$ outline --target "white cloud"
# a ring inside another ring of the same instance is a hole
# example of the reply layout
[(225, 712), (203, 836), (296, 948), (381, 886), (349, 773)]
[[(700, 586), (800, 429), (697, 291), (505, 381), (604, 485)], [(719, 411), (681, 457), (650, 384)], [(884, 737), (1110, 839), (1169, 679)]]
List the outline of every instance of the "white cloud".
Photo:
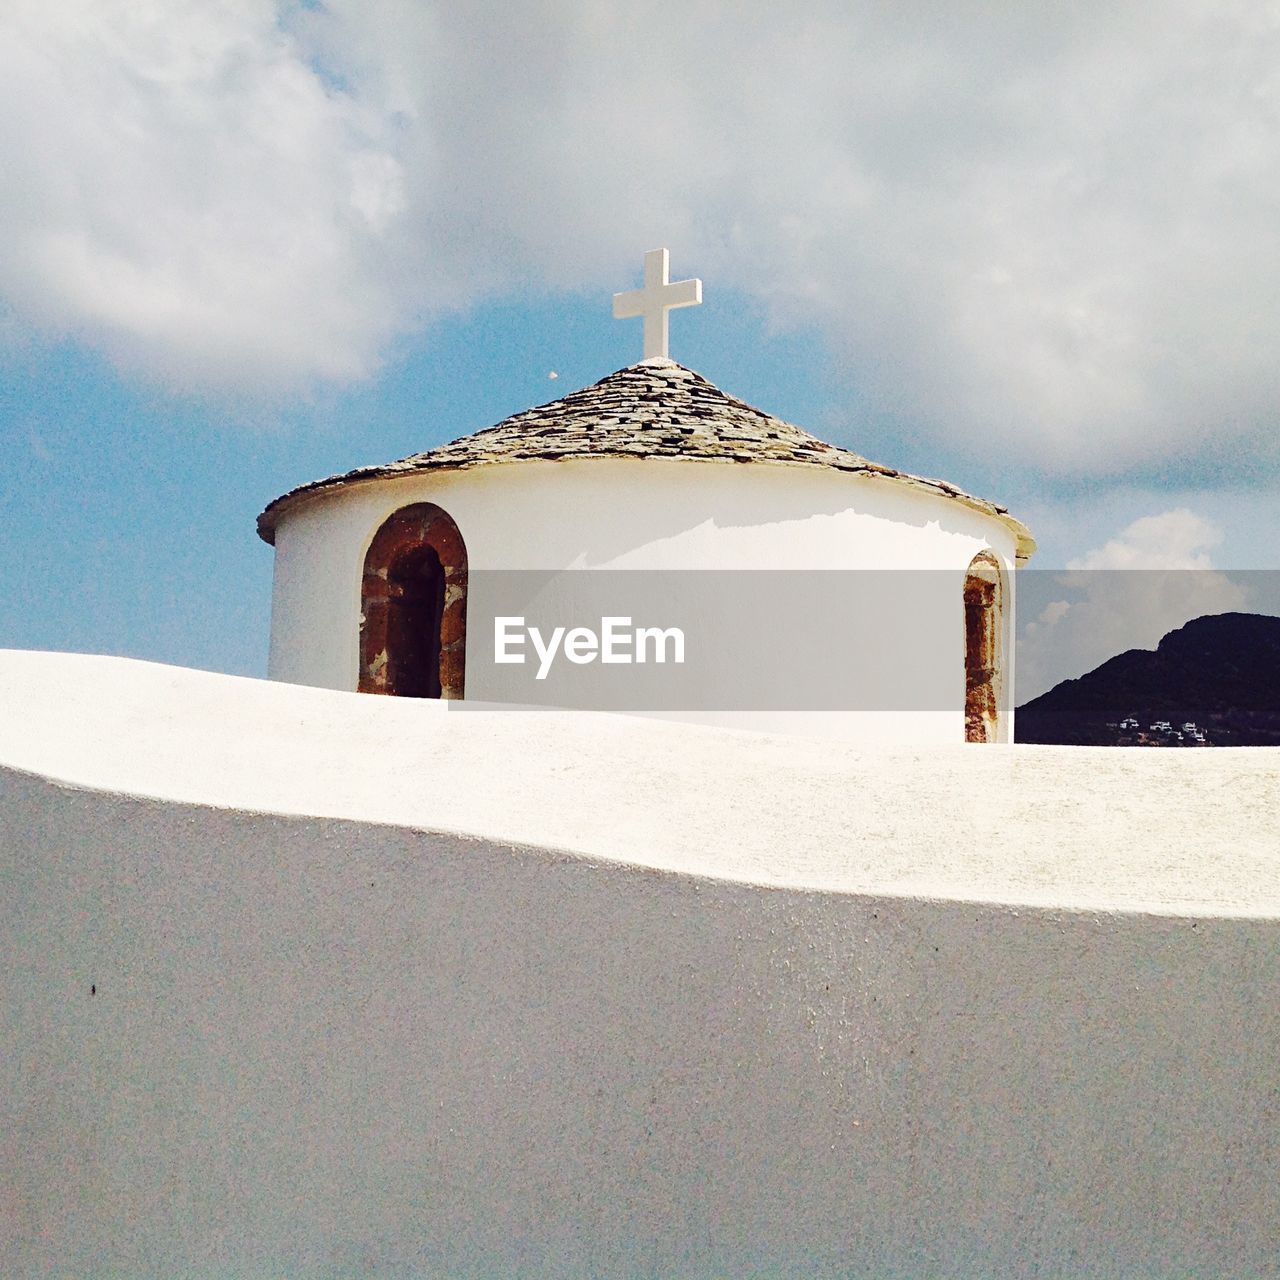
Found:
[(1104, 545), (1068, 562), (1068, 570), (1207, 570), (1212, 568), (1210, 551), (1222, 543), (1223, 533), (1217, 525), (1185, 508), (1179, 508), (1156, 515), (1139, 518)]
[(64, 0), (58, 7), (17, 0), (0, 58), (0, 157), (13, 178), (1, 200), (0, 288), (27, 316), (88, 334), (118, 357), (182, 378), (238, 383), (296, 374), (341, 379), (368, 371), (393, 335), (473, 295), (537, 282), (610, 291), (628, 285), (642, 249), (669, 242), (677, 269), (757, 294), (779, 320), (818, 323), (852, 377), (888, 407), (952, 443), (973, 438), (1049, 471), (1101, 474), (1184, 459), (1210, 435), (1219, 458), (1268, 446), (1280, 397), (1280, 243), (1273, 230), (1280, 185), (1280, 9), (1250, 1), (1021, 6), (817, 3), (798, 13), (776, 5), (638, 0), (624, 7), (570, 2), (434, 4), (413, 0), (333, 0), (324, 10), (276, 12), (268, 0)]
[(344, 379), (367, 371), (400, 321), (406, 296), (386, 262), (390, 228), (404, 207), (401, 164), (387, 148), (380, 117), (326, 86), (265, 0), (69, 0), (54, 5), (18, 0), (6, 8), (0, 49), (0, 159), (0, 287), (13, 309), (39, 328), (86, 337), (119, 361), (182, 387), (277, 388), (310, 378)]
[(1250, 596), (1249, 586), (1213, 569), (1211, 550), (1223, 541), (1219, 526), (1183, 507), (1134, 521), (1104, 545), (1071, 562), (1067, 573), (1052, 575), (1052, 584), (1070, 598), (1051, 600), (1022, 630), (1017, 653), (1017, 701), (1025, 703), (1064, 679), (1078, 677), (1119, 653), (1136, 648), (1154, 649), (1164, 635), (1196, 617), (1247, 608)]

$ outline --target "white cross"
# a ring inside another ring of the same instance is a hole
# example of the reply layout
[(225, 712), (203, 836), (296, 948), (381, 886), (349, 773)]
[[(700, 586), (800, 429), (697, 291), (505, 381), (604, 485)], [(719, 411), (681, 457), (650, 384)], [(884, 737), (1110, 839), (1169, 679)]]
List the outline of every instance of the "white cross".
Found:
[(669, 252), (665, 247), (647, 252), (644, 259), (644, 287), (639, 290), (615, 294), (613, 301), (614, 319), (642, 316), (644, 320), (644, 359), (668, 358), (668, 313), (671, 309), (699, 305), (702, 301), (702, 282), (698, 279), (669, 282)]

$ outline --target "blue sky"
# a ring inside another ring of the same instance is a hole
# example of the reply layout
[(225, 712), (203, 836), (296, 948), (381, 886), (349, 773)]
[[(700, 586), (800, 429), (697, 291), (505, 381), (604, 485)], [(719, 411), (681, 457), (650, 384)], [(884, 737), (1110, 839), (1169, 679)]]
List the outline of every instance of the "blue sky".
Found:
[[(639, 357), (640, 322), (613, 322), (610, 296), (538, 295), (487, 303), (441, 320), (394, 355), (382, 371), (353, 387), (308, 394), (283, 404), (256, 406), (161, 391), (115, 371), (107, 360), (73, 341), (33, 344), (6, 357), (0, 407), (8, 466), (3, 475), (4, 526), (11, 554), (0, 569), (0, 645), (121, 654), (251, 675), (264, 674), (270, 603), (272, 552), (253, 531), (257, 514), (270, 499), (304, 481), (428, 448), (596, 380)], [(740, 297), (724, 294), (674, 318), (675, 354), (746, 398), (804, 420), (840, 404), (841, 397), (815, 335), (766, 333), (759, 310)]]
[(116, 653), (248, 674), (265, 671), (272, 553), (253, 533), (256, 512), (277, 493), (324, 474), (405, 455), (575, 389), (639, 357), (640, 323), (611, 320), (610, 294), (638, 285), (643, 251), (669, 244), (674, 278), (703, 277), (706, 305), (672, 315), (672, 354), (736, 395), (884, 463), (944, 478), (1008, 504), (1040, 538), (1039, 567), (1280, 569), (1280, 246), (1280, 29), (1253, 5), (1135, 5), (1077, 6), (1067, 15), (961, 6), (945, 15), (901, 5), (814, 5), (800, 17), (749, 4), (732, 22), (715, 8), (644, 2), (615, 10), (570, 3), (440, 6), (416, 0), (296, 4), (257, 0), (71, 0), (54, 7), (16, 0), (0, 24), (0, 438), (4, 443), (0, 645)]

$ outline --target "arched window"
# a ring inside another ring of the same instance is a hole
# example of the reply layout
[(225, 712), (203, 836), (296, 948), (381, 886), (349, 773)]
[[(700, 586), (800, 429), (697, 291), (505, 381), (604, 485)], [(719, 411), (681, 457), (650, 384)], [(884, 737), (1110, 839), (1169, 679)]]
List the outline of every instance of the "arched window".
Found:
[(965, 636), (965, 741), (984, 743), (1000, 741), (1003, 735), (1004, 663), (1004, 577), (999, 561), (991, 551), (983, 551), (974, 557), (967, 570), (963, 589)]
[(453, 518), (433, 503), (406, 505), (387, 519), (375, 534), (366, 556), (362, 581), (359, 691), (407, 697), (461, 699), (464, 693), (467, 560), (465, 545)]

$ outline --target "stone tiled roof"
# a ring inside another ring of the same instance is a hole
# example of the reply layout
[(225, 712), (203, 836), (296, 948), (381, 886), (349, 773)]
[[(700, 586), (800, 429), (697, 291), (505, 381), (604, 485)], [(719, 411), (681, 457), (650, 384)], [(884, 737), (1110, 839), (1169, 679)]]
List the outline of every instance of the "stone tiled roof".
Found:
[(1029, 555), (1035, 544), (1025, 527), (1008, 515), (1006, 508), (967, 494), (946, 482), (913, 476), (876, 464), (850, 451), (822, 441), (801, 428), (774, 417), (726, 393), (695, 372), (669, 360), (651, 359), (632, 365), (563, 398), (513, 415), (496, 425), (435, 448), (387, 464), (367, 466), (298, 487), (271, 502), (258, 518), (258, 533), (273, 544), (276, 521), (283, 510), (298, 498), (349, 484), (435, 470), (456, 470), (501, 463), (599, 458), (660, 458), (781, 465), (818, 466), (871, 475), (931, 490), (1001, 519), (1017, 533), (1020, 555)]

